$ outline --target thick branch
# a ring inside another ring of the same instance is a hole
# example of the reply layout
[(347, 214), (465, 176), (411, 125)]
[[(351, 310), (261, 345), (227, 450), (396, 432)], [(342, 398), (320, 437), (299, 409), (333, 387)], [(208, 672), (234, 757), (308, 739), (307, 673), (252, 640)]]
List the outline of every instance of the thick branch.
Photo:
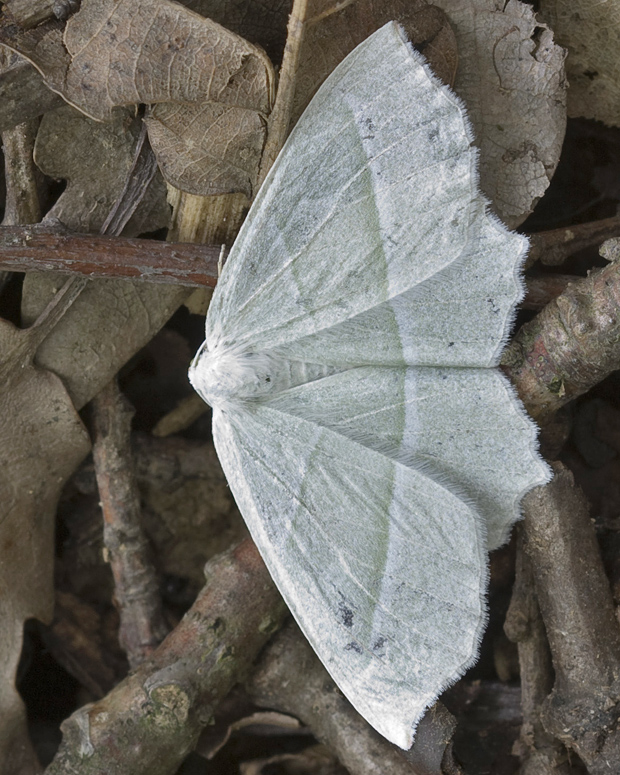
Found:
[(219, 702), (238, 681), (245, 678), (258, 652), (285, 617), (286, 609), (253, 543), (247, 539), (236, 548), (210, 561), (205, 568), (207, 584), (181, 622), (148, 659), (102, 700), (79, 710), (62, 724), (64, 742), (45, 775), (157, 775), (171, 775), (195, 745), (201, 730), (210, 720)]
[(555, 686), (543, 711), (543, 722), (546, 728), (566, 745), (575, 749), (586, 764), (591, 775), (620, 771), (620, 735), (618, 731), (620, 687), (620, 630), (616, 619), (609, 585), (605, 575), (586, 499), (574, 485), (571, 473), (560, 464), (555, 464), (555, 479), (545, 487), (538, 487), (525, 497), (524, 547), (531, 560), (538, 598), (551, 650), (555, 674)]
[(620, 366), (620, 263), (613, 264), (569, 285), (559, 297), (550, 303), (531, 321), (522, 327), (507, 348), (502, 359), (502, 366), (515, 386), (530, 415), (540, 421), (546, 419), (564, 404), (587, 391)]

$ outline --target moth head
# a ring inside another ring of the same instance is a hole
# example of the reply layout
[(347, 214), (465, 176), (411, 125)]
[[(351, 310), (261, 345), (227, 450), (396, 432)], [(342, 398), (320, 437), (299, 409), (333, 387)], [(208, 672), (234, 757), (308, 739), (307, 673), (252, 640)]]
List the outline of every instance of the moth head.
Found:
[(267, 354), (244, 351), (237, 348), (216, 347), (212, 350), (208, 349), (205, 342), (197, 353), (189, 369), (189, 378), (192, 385), (202, 398), (212, 406), (220, 405), (238, 399), (247, 399), (258, 398), (273, 390), (274, 384), (273, 374), (276, 370), (273, 357)]

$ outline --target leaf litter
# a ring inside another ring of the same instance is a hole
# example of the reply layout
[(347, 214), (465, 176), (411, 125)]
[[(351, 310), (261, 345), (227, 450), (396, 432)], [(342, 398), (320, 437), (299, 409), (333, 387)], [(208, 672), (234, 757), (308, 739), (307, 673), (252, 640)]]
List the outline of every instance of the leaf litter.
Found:
[[(146, 103), (145, 122), (166, 182), (194, 195), (253, 194), (273, 96), (273, 70), (260, 45), (278, 60), (283, 47), (287, 3), (250, 1), (241, 14), (238, 4), (203, 0), (181, 5), (163, 0), (111, 3), (85, 0), (66, 24), (52, 19), (27, 32), (5, 24), (1, 40), (34, 64), (49, 88), (70, 104), (44, 114), (37, 139), (36, 161), (47, 176), (66, 181), (66, 188), (47, 215), (80, 232), (97, 232), (124, 183), (137, 138), (136, 105)], [(355, 44), (390, 18), (398, 18), (444, 80), (451, 83), (467, 105), (480, 150), (481, 184), (495, 211), (512, 226), (520, 225), (544, 194), (559, 160), (566, 118), (565, 54), (553, 37), (569, 49), (568, 69), (578, 60), (582, 72), (613, 73), (613, 65), (601, 61), (600, 31), (606, 23), (612, 35), (615, 20), (583, 15), (592, 29), (585, 34), (550, 3), (541, 3), (545, 24), (525, 3), (487, 0), (385, 3), (358, 0), (346, 4), (310, 3), (308, 27), (302, 50), (292, 112), (293, 121), (324, 78)], [(21, 647), (21, 629), (27, 616), (49, 622), (53, 546), (50, 526), (62, 485), (86, 454), (88, 441), (74, 407), (81, 408), (134, 356), (125, 385), (130, 394), (144, 359), (138, 353), (187, 297), (188, 291), (180, 287), (158, 288), (120, 281), (94, 281), (83, 291), (42, 341), (28, 351), (29, 365), (3, 384), (3, 437), (14, 439), (3, 470), (7, 500), (18, 493), (19, 526), (8, 531), (18, 547), (3, 542), (7, 620), (15, 624), (0, 648), (4, 679), (0, 694), (12, 709), (17, 738), (25, 740), (24, 709), (15, 691), (14, 677)], [(182, 577), (185, 527), (167, 549), (174, 503), (172, 477), (165, 487), (166, 497), (145, 490), (145, 506), (162, 515), (151, 533), (168, 579)], [(63, 285), (58, 275), (28, 275), (23, 291), (21, 325), (33, 324)], [(146, 234), (166, 226), (168, 215), (161, 178), (151, 185), (125, 234)], [(609, 107), (588, 108), (571, 81), (570, 114), (591, 115), (614, 124)], [(26, 332), (2, 325), (4, 360)], [(206, 497), (185, 492), (194, 475), (186, 462), (179, 483), (178, 502)], [(167, 454), (163, 448), (154, 449), (142, 446), (152, 473)], [(197, 435), (203, 461), (205, 424), (201, 419), (187, 433)], [(195, 588), (202, 556), (196, 544), (190, 577)], [(18, 773), (4, 738), (0, 737), (0, 756)], [(65, 492), (63, 509), (71, 509), (71, 484)], [(24, 583), (23, 568), (29, 562), (36, 568)], [(185, 319), (191, 333), (195, 324), (184, 312), (174, 318)], [(220, 493), (222, 514), (227, 514), (226, 496)], [(197, 544), (209, 543), (206, 529)]]

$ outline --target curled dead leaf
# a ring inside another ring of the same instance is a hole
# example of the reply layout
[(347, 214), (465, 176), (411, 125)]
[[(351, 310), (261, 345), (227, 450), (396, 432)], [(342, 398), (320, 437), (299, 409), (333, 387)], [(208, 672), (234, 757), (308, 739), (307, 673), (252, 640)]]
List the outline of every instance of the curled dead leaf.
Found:
[(481, 188), (502, 220), (514, 229), (527, 217), (548, 186), (559, 159), (566, 123), (566, 82), (564, 74), (564, 51), (553, 42), (553, 33), (545, 24), (538, 22), (531, 6), (517, 0), (501, 3), (491, 0), (472, 0), (466, 3), (456, 3), (451, 0), (433, 0), (444, 9), (454, 29), (459, 47), (459, 66), (454, 89), (467, 105), (480, 153)]
[[(144, 103), (151, 106), (149, 125), (152, 147), (170, 183), (198, 195), (230, 193), (239, 190), (251, 195), (266, 130), (265, 119), (270, 110), (274, 77), (272, 67), (264, 52), (229, 30), (170, 0), (83, 0), (79, 11), (69, 19), (64, 30), (57, 22), (50, 22), (28, 31), (5, 25), (0, 40), (31, 61), (43, 75), (47, 85), (84, 114), (98, 121), (111, 120), (118, 108)], [(209, 159), (207, 172), (199, 166)]]

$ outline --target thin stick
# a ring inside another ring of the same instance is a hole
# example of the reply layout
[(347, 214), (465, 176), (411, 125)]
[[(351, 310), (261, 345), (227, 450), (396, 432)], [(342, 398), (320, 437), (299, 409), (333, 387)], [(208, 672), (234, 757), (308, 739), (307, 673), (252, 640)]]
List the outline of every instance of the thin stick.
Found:
[(176, 284), (200, 287), (214, 287), (217, 281), (217, 266), (222, 246), (173, 243), (144, 239), (78, 234), (37, 226), (0, 227), (0, 270), (15, 271), (55, 271), (64, 274), (103, 279), (109, 278), (139, 280), (154, 283)]
[(295, 92), (296, 78), (305, 29), (308, 0), (294, 0), (294, 4), (289, 18), (286, 43), (275, 104), (270, 116), (267, 140), (263, 154), (256, 189), (258, 191), (281, 149), (287, 137), (290, 120), (292, 104)]
[(95, 439), (93, 449), (94, 462), (104, 519), (104, 541), (115, 582), (115, 601), (120, 617), (119, 642), (126, 653), (131, 667), (135, 668), (155, 649), (167, 634), (168, 628), (164, 619), (156, 574), (151, 562), (148, 541), (142, 527), (140, 501), (134, 470), (130, 439), (131, 419), (134, 412), (118, 388), (116, 380), (112, 380), (93, 400)]
[(609, 218), (536, 233), (530, 235), (530, 249), (528, 254), (527, 263), (529, 267), (537, 260), (546, 265), (559, 265), (571, 255), (586, 248), (599, 245), (607, 239), (620, 235), (620, 215)]

